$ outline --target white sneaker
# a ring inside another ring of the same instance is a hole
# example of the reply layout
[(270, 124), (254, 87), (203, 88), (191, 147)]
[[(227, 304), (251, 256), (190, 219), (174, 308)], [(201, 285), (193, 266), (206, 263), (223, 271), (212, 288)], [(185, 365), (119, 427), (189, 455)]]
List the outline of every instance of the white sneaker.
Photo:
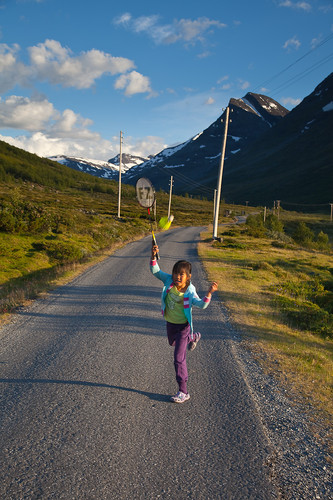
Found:
[(190, 395), (188, 394), (186, 394), (180, 391), (178, 391), (178, 393), (170, 398), (171, 400), (172, 401), (176, 403), (183, 403), (189, 399), (190, 399)]
[(199, 332), (195, 333), (194, 334), (194, 341), (189, 342), (188, 346), (188, 350), (191, 351), (192, 351), (196, 348), (197, 344), (199, 341), (201, 337), (201, 333)]

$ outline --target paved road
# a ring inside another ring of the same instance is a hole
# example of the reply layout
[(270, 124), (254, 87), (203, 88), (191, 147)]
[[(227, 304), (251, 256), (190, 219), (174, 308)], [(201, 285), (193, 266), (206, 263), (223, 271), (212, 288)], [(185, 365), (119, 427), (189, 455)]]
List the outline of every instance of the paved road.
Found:
[[(150, 237), (128, 245), (103, 262), (91, 268), (79, 277), (15, 315), (12, 322), (0, 330), (1, 358), (1, 386), (4, 394), (2, 408), (2, 473), (0, 495), (5, 499), (175, 499), (272, 499), (277, 497), (269, 479), (269, 472), (265, 464), (270, 450), (250, 393), (241, 375), (232, 347), (238, 341), (216, 296), (206, 311), (194, 310), (195, 328), (203, 334), (198, 348), (188, 355), (190, 400), (182, 405), (171, 404), (168, 399), (176, 390), (171, 347), (167, 343), (164, 324), (160, 314), (160, 282), (151, 276), (148, 266)], [(162, 268), (168, 272), (177, 258), (189, 258), (193, 264), (193, 281), (202, 296), (207, 289), (207, 282), (197, 257), (196, 246), (199, 236), (199, 228), (172, 229), (158, 236)]]

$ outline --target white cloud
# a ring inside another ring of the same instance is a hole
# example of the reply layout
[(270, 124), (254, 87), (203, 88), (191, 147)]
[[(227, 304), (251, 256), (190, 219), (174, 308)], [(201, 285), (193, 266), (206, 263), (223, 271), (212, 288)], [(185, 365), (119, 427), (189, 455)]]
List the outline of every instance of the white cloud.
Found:
[(17, 61), (17, 54), (20, 49), (19, 45), (15, 44), (11, 47), (6, 44), (0, 44), (0, 92), (5, 92), (11, 89), (17, 84), (25, 85), (29, 80), (31, 72), (29, 68), (22, 63)]
[(200, 59), (203, 59), (209, 57), (211, 54), (211, 52), (207, 51), (204, 52), (199, 54), (196, 56)]
[(9, 46), (5, 44), (0, 44), (0, 92), (5, 92), (15, 87), (15, 85), (28, 86), (39, 80), (48, 82), (55, 85), (59, 84), (65, 87), (73, 87), (79, 89), (85, 89), (90, 88), (95, 84), (96, 80), (104, 75), (112, 75), (123, 74), (128, 82), (126, 86), (115, 88), (126, 88), (125, 95), (147, 92), (151, 95), (153, 94), (148, 77), (142, 75), (136, 71), (128, 72), (136, 67), (134, 62), (126, 58), (113, 56), (98, 50), (93, 49), (82, 53), (75, 57), (68, 48), (64, 47), (56, 40), (45, 40), (45, 42), (29, 48), (30, 64), (26, 65), (19, 61), (18, 54), (20, 49), (18, 45)]
[(214, 28), (220, 29), (227, 26), (219, 21), (209, 19), (205, 16), (194, 20), (190, 19), (176, 19), (170, 24), (160, 24), (158, 15), (144, 16), (134, 19), (129, 12), (113, 20), (116, 25), (120, 25), (136, 33), (145, 33), (153, 39), (156, 44), (162, 44), (169, 45), (181, 41), (187, 43), (203, 42), (207, 34), (210, 34)]
[(205, 104), (207, 105), (211, 105), (215, 103), (215, 99), (211, 97), (210, 96), (207, 100), (206, 98)]
[(288, 106), (292, 108), (298, 105), (301, 101), (301, 99), (296, 99), (291, 97), (287, 97), (285, 98), (281, 98), (281, 102), (283, 106), (288, 107)]
[(139, 93), (145, 93), (147, 92), (152, 93), (152, 91), (149, 78), (142, 75), (135, 71), (120, 76), (117, 80), (114, 85), (116, 89), (125, 89), (125, 95), (128, 96)]
[(22, 135), (14, 137), (0, 135), (0, 139), (22, 149), (38, 155), (42, 157), (46, 157), (59, 155), (78, 156), (100, 160), (107, 160), (118, 153), (118, 148), (109, 141), (104, 140), (100, 136), (96, 137), (89, 141), (87, 138), (79, 139), (54, 137), (42, 132), (37, 132), (31, 135)]
[(89, 128), (93, 121), (84, 118), (70, 109), (66, 109), (61, 112), (55, 109), (52, 103), (45, 99), (29, 99), (31, 98), (12, 95), (5, 100), (0, 100), (0, 128), (4, 129), (25, 130), (29, 132), (38, 132), (50, 138), (62, 138), (66, 137), (68, 140), (80, 138), (89, 140), (98, 139), (99, 135), (90, 131)]
[(321, 5), (323, 6), (319, 6), (318, 10), (324, 13), (325, 14), (331, 12), (333, 10), (333, 6), (331, 5)]
[[(149, 136), (142, 138), (125, 137), (123, 148), (125, 152), (131, 154), (146, 157), (152, 154), (157, 154), (168, 146), (161, 137), (155, 136)], [(114, 138), (115, 140), (119, 142), (119, 138)]]
[(125, 25), (129, 23), (132, 17), (130, 13), (125, 13), (120, 16), (114, 19), (114, 24), (119, 25)]
[(293, 2), (289, 0), (283, 0), (285, 1), (281, 1), (279, 4), (280, 7), (286, 7), (290, 8), (303, 10), (307, 12), (308, 12), (312, 9), (311, 5), (307, 2), (303, 1)]
[(283, 46), (284, 49), (289, 49), (287, 50), (293, 49), (298, 50), (301, 45), (301, 43), (294, 35), (294, 37), (286, 41)]
[(230, 76), (226, 75), (222, 77), (217, 81), (217, 84), (221, 84), (224, 80), (225, 81), (229, 79), (229, 77)]
[[(4, 100), (0, 100), (0, 129), (24, 130), (28, 132), (14, 137), (1, 135), (0, 139), (25, 150), (43, 156), (53, 156), (57, 155), (80, 156), (105, 161), (119, 153), (119, 137), (111, 141), (102, 138), (99, 133), (91, 131), (89, 127), (93, 124), (91, 120), (84, 118), (70, 109), (66, 109), (62, 112), (55, 109), (53, 105), (45, 99), (33, 100), (25, 97), (11, 96)], [(125, 138), (124, 150), (130, 153), (145, 156), (157, 153), (166, 147), (161, 138), (150, 136), (146, 138), (135, 139), (131, 138)]]
[(3, 128), (24, 129), (30, 131), (36, 131), (45, 127), (56, 114), (55, 110), (52, 104), (45, 99), (43, 100), (30, 100), (29, 98), (12, 95), (5, 100), (0, 100), (0, 127)]
[(243, 79), (238, 79), (239, 85), (239, 87), (243, 90), (245, 90), (250, 87), (250, 83), (247, 81), (241, 80)]
[(46, 41), (28, 49), (32, 66), (36, 72), (39, 79), (46, 80), (54, 84), (60, 84), (65, 87), (74, 87), (80, 89), (89, 88), (94, 84), (96, 80), (104, 74), (109, 74), (113, 75), (126, 72), (135, 67), (133, 61), (120, 57), (115, 57), (95, 49), (86, 52), (82, 52), (79, 56), (72, 56), (70, 49), (62, 47), (60, 43), (54, 40), (46, 40)]
[[(12, 145), (43, 157), (55, 156), (59, 155), (74, 156), (90, 159), (106, 161), (119, 153), (119, 137), (113, 137), (111, 141), (104, 139), (97, 134), (90, 138), (78, 137), (75, 139), (67, 137), (54, 137), (42, 132), (37, 132), (30, 135), (21, 135), (16, 137), (0, 135), (0, 139)], [(123, 145), (123, 152), (139, 156), (146, 157), (151, 154), (156, 154), (167, 147), (162, 138), (153, 136), (149, 136), (142, 138), (138, 138), (126, 137)]]
[(311, 42), (311, 47), (312, 49), (317, 48), (315, 47), (323, 41), (323, 37), (321, 33), (318, 37), (312, 39)]

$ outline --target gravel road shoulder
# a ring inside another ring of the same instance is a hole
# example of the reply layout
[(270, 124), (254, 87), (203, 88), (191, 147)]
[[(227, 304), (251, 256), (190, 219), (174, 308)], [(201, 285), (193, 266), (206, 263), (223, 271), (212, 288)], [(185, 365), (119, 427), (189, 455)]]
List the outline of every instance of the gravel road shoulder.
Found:
[(234, 340), (230, 340), (232, 350), (255, 404), (268, 440), (273, 451), (266, 465), (269, 467), (272, 481), (278, 489), (281, 499), (303, 500), (322, 499), (328, 500), (333, 498), (333, 478), (332, 457), (329, 450), (328, 437), (331, 432), (329, 424), (310, 405), (306, 406), (300, 401), (296, 401), (288, 391), (288, 387), (283, 387), (274, 375), (274, 371), (270, 374), (265, 373), (251, 352), (248, 340), (244, 339), (236, 331)]

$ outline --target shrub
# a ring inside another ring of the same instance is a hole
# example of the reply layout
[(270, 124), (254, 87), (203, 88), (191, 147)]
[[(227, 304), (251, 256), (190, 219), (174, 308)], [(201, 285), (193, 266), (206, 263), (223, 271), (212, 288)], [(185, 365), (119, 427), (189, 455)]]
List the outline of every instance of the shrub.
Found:
[(316, 304), (308, 301), (303, 302), (303, 301), (283, 296), (278, 296), (276, 300), (279, 306), (289, 320), (291, 324), (297, 328), (308, 331), (314, 334), (318, 334), (330, 337), (333, 337), (333, 315), (328, 313), (328, 312), (320, 307)]
[(300, 244), (303, 246), (310, 246), (314, 239), (314, 234), (308, 226), (303, 222), (299, 222), (297, 225), (295, 230), (292, 236), (296, 243)]
[(9, 202), (3, 201), (0, 202), (0, 231), (12, 233), (27, 232), (34, 234), (42, 232), (49, 232), (59, 224), (59, 216), (53, 214), (40, 204), (23, 201), (13, 198)]
[(82, 260), (87, 255), (87, 251), (83, 248), (76, 245), (70, 242), (60, 241), (52, 241), (52, 240), (35, 244), (34, 247), (36, 249), (45, 251), (51, 260), (61, 264), (73, 262)]
[(333, 293), (326, 290), (323, 284), (318, 279), (302, 282), (296, 282), (288, 281), (282, 284), (277, 285), (271, 288), (278, 294), (275, 300), (278, 305), (293, 326), (317, 334), (333, 337)]
[(322, 250), (328, 249), (329, 247), (329, 236), (325, 233), (322, 231), (320, 231), (316, 238), (316, 243), (318, 248)]
[(266, 219), (265, 223), (265, 227), (270, 231), (277, 233), (283, 233), (284, 229), (284, 225), (283, 224), (275, 215), (271, 214), (269, 214)]
[(262, 215), (258, 214), (254, 215), (255, 214), (251, 214), (247, 217), (246, 221), (247, 231), (250, 236), (257, 237), (263, 237), (265, 234), (265, 227), (263, 221)]

